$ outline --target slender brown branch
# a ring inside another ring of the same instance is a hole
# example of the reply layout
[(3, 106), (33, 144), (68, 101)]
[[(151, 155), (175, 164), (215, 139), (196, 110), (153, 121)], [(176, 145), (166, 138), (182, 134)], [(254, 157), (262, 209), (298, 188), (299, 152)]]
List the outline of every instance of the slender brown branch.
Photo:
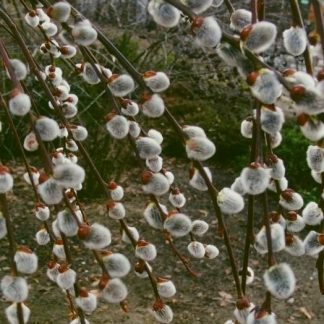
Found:
[[(0, 194), (0, 204), (1, 210), (5, 219), (6, 226), (7, 230), (7, 236), (9, 244), (9, 256), (11, 267), (12, 274), (13, 276), (17, 276), (18, 272), (16, 263), (14, 259), (15, 254), (17, 245), (14, 236), (14, 232), (11, 219), (9, 212), (7, 200), (6, 195), (7, 194), (4, 193)], [(21, 303), (17, 303), (17, 312), (18, 320), (19, 324), (24, 324), (23, 312)]]
[(233, 5), (231, 1), (229, 0), (224, 0), (225, 5), (230, 14), (232, 14), (234, 11), (235, 10)]
[(258, 21), (258, 5), (259, 1), (257, 0), (251, 0), (251, 7), (252, 19), (251, 23), (254, 24)]

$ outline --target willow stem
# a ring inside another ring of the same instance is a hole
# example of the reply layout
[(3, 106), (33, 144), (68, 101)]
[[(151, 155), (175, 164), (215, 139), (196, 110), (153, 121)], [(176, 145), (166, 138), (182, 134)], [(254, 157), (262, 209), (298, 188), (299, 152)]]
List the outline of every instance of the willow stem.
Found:
[[(14, 259), (15, 254), (17, 245), (14, 236), (14, 232), (11, 219), (9, 212), (7, 200), (6, 195), (7, 194), (3, 193), (1, 194), (0, 195), (0, 204), (1, 210), (5, 219), (6, 226), (7, 230), (7, 236), (9, 244), (9, 256), (11, 267), (12, 274), (13, 276), (17, 276), (18, 274), (17, 267), (16, 263)], [(19, 324), (24, 324), (23, 312), (21, 303), (17, 303), (17, 315)]]

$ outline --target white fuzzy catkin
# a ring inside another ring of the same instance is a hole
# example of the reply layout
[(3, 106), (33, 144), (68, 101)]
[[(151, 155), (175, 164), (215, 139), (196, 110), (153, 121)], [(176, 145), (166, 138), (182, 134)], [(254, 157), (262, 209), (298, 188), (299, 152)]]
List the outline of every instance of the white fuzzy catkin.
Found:
[(161, 145), (163, 141), (163, 135), (158, 131), (154, 129), (149, 129), (148, 133), (147, 131), (147, 136), (155, 140), (157, 143)]
[[(60, 211), (57, 215), (57, 224), (60, 231), (68, 237), (71, 237), (76, 235), (78, 231), (78, 223), (77, 221), (72, 214), (68, 209), (64, 209), (66, 210)], [(80, 222), (82, 223), (82, 219), (80, 219), (77, 215), (77, 213), (75, 213)]]
[(235, 31), (237, 32), (241, 32), (242, 29), (246, 26), (250, 24), (252, 19), (252, 14), (250, 11), (243, 9), (237, 9), (231, 14), (230, 19), (230, 28)]
[(38, 258), (36, 254), (30, 251), (27, 252), (22, 250), (18, 250), (15, 254), (14, 256), (14, 260), (16, 264), (17, 268), (17, 269), (20, 273), (27, 274), (31, 274), (37, 271), (38, 263)]
[(193, 28), (193, 31), (195, 35), (195, 40), (198, 45), (202, 47), (208, 48), (212, 48), (218, 45), (220, 41), (222, 36), (222, 32), (220, 27), (214, 17), (208, 16), (210, 17), (200, 18), (204, 20), (199, 24)]
[(278, 180), (282, 179), (285, 175), (285, 168), (283, 160), (275, 156), (271, 160), (271, 178)]
[(239, 177), (237, 177), (234, 181), (230, 188), (242, 196), (246, 194), (246, 191), (242, 184), (241, 178)]
[(283, 124), (285, 120), (284, 114), (281, 108), (274, 106), (271, 107), (271, 109), (265, 106), (261, 106), (261, 114), (260, 119), (261, 123), (261, 127), (263, 131), (270, 134), (274, 134), (281, 131)]
[(321, 174), (322, 173), (319, 173), (313, 170), (311, 170), (311, 175), (314, 180), (315, 181), (320, 184), (322, 183)]
[(296, 71), (292, 69), (288, 69), (283, 72), (283, 75), (285, 79), (291, 87), (295, 85), (301, 85), (309, 89), (315, 88), (316, 82), (315, 84), (315, 79), (310, 75), (307, 73), (303, 71)]
[(241, 308), (236, 307), (233, 313), (238, 323), (246, 323), (246, 319), (249, 314), (255, 307), (256, 306), (252, 303), (249, 303), (249, 305), (245, 307)]
[(119, 303), (126, 299), (128, 292), (126, 285), (118, 278), (114, 278), (109, 280), (106, 286), (103, 290), (102, 292), (102, 296), (107, 302), (115, 304), (115, 303)]
[(143, 184), (142, 188), (144, 192), (148, 194), (152, 194), (156, 196), (160, 196), (164, 194), (169, 191), (170, 185), (169, 181), (168, 180), (163, 174), (159, 173), (152, 173), (148, 182), (144, 184)]
[(192, 256), (195, 258), (200, 259), (204, 257), (205, 255), (205, 249), (204, 245), (200, 242), (196, 241), (193, 241), (188, 244), (187, 248), (191, 256)]
[[(85, 82), (92, 85), (98, 84), (100, 81), (100, 79), (94, 67), (88, 62), (87, 62), (83, 64), (83, 67), (82, 76)], [(97, 68), (100, 72), (100, 66), (98, 65), (96, 65)]]
[(153, 244), (146, 242), (144, 244), (139, 241), (135, 249), (135, 255), (139, 258), (145, 261), (152, 261), (156, 258), (157, 254), (157, 252), (156, 248)]
[[(17, 303), (14, 303), (5, 309), (5, 313), (9, 324), (20, 324), (20, 320), (18, 318), (18, 310)], [(29, 308), (23, 303), (21, 303), (22, 314), (23, 320), (23, 324), (26, 324), (29, 320), (29, 319), (31, 312)]]
[(324, 245), (321, 245), (319, 241), (319, 233), (316, 232), (312, 230), (307, 235), (304, 240), (305, 254), (312, 256), (316, 255), (321, 252), (324, 248)]
[(57, 204), (60, 203), (63, 198), (63, 190), (62, 186), (60, 186), (56, 180), (52, 178), (49, 178), (49, 179), (42, 183), (38, 186), (38, 191), (42, 199), (46, 204), (51, 205)]
[(83, 182), (85, 178), (85, 172), (83, 168), (76, 164), (72, 163), (63, 163), (65, 164), (60, 164), (54, 167), (53, 172), (53, 177), (59, 185), (63, 187), (64, 188), (68, 188), (77, 186)]
[(280, 145), (282, 141), (282, 136), (280, 132), (278, 132), (274, 134), (270, 134), (270, 144), (272, 149), (273, 147), (273, 149), (279, 146), (280, 146)]
[(78, 110), (76, 106), (71, 103), (67, 102), (65, 102), (61, 105), (61, 109), (63, 114), (66, 119), (70, 119), (76, 116), (78, 112)]
[(176, 238), (178, 237), (182, 237), (188, 234), (191, 230), (191, 228), (192, 224), (190, 219), (187, 215), (180, 213), (173, 213), (165, 219), (163, 227), (167, 231), (171, 234), (171, 236)]
[(183, 131), (189, 138), (198, 137), (207, 137), (205, 132), (202, 128), (197, 126), (186, 125), (184, 126), (183, 127)]
[(180, 18), (180, 11), (176, 8), (170, 4), (162, 0), (151, 0), (148, 5), (148, 11), (149, 13), (157, 24), (167, 28), (175, 27), (179, 22)]
[(59, 22), (65, 22), (69, 19), (71, 11), (71, 8), (70, 4), (64, 1), (59, 1), (51, 6), (48, 11), (50, 17)]
[(111, 187), (109, 187), (111, 199), (115, 201), (121, 201), (124, 196), (124, 191), (122, 187), (121, 186), (114, 183), (113, 188)]
[[(25, 64), (23, 62), (18, 59), (10, 59), (10, 63), (11, 67), (12, 68), (15, 75), (18, 80), (23, 80), (26, 78), (28, 71), (27, 73), (27, 68)], [(7, 71), (8, 76), (10, 77), (9, 73)]]
[(243, 188), (244, 188), (246, 192), (252, 195), (257, 195), (265, 191), (269, 183), (270, 179), (270, 169), (266, 169), (259, 165), (255, 166), (257, 167), (247, 167), (243, 169), (240, 176)]
[(324, 150), (320, 146), (314, 145), (309, 145), (307, 151), (306, 156), (306, 160), (308, 165), (310, 169), (316, 172), (320, 173), (324, 171)]
[(270, 216), (270, 218), (273, 223), (277, 223), (281, 225), (285, 230), (286, 226), (286, 220), (283, 216), (283, 215), (277, 212), (271, 212), (269, 216)]
[[(55, 256), (59, 259), (61, 260), (65, 260), (66, 258), (65, 250), (64, 249), (63, 242), (57, 240), (53, 246), (53, 250), (52, 251)], [(56, 234), (55, 236), (57, 237)]]
[(217, 198), (217, 203), (219, 207), (224, 214), (235, 214), (240, 212), (244, 207), (244, 201), (241, 195), (229, 188), (224, 188), (218, 193)]
[(279, 97), (281, 96), (283, 88), (282, 84), (279, 81), (275, 73), (268, 69), (264, 68), (258, 71), (258, 75), (254, 83), (250, 88), (253, 96), (263, 103), (266, 104), (274, 104)]
[(84, 296), (84, 297), (80, 295), (75, 299), (76, 305), (82, 309), (86, 314), (91, 314), (97, 307), (97, 297), (94, 293), (88, 292), (87, 291), (87, 296)]
[(93, 223), (90, 228), (90, 232), (89, 235), (85, 238), (83, 240), (84, 245), (88, 248), (94, 250), (100, 250), (105, 248), (111, 244), (111, 242), (112, 238), (110, 230), (106, 227), (102, 225), (97, 223)]
[(164, 304), (160, 301), (161, 302), (156, 302), (153, 306), (153, 314), (156, 320), (161, 323), (171, 323), (173, 319), (173, 312), (170, 306)]
[(172, 185), (175, 179), (175, 178), (174, 174), (170, 171), (164, 171), (164, 175), (167, 179), (170, 186)]
[(43, 228), (36, 233), (35, 238), (38, 244), (42, 246), (43, 246), (49, 243), (50, 241), (50, 236), (46, 229), (44, 228)]
[(123, 116), (119, 115), (114, 115), (106, 124), (106, 128), (112, 137), (116, 138), (117, 139), (122, 139), (126, 137), (129, 131), (129, 124), (127, 119)]
[(167, 75), (163, 72), (156, 72), (151, 71), (144, 73), (144, 80), (147, 86), (154, 92), (162, 92), (166, 90), (170, 85), (170, 81)]
[(60, 47), (60, 51), (63, 58), (68, 59), (74, 57), (76, 55), (77, 51), (76, 47), (75, 47), (71, 45), (64, 45)]
[(39, 24), (40, 20), (38, 16), (34, 10), (32, 10), (26, 14), (24, 18), (26, 23), (33, 28), (36, 28)]
[(162, 150), (161, 146), (153, 139), (148, 137), (140, 137), (135, 142), (140, 158), (145, 159), (152, 158), (156, 156), (161, 154)]
[(172, 281), (167, 279), (159, 280), (161, 278), (158, 278), (157, 285), (157, 289), (158, 291), (160, 296), (165, 298), (169, 298), (173, 297), (176, 293), (176, 288)]
[(184, 195), (179, 191), (177, 192), (172, 192), (171, 190), (169, 197), (169, 202), (176, 208), (181, 208), (185, 205), (186, 201), (186, 199)]
[(6, 193), (7, 192), (11, 190), (13, 186), (13, 178), (10, 173), (4, 170), (5, 171), (0, 170), (0, 194)]
[(309, 225), (313, 226), (315, 225), (319, 225), (323, 219), (323, 212), (316, 202), (309, 202), (305, 207), (303, 210), (302, 215), (303, 218), (306, 224)]
[(81, 21), (76, 24), (75, 25), (72, 30), (72, 35), (75, 41), (78, 45), (84, 46), (88, 46), (92, 44), (96, 41), (97, 37), (97, 33), (95, 29), (91, 26), (91, 24), (88, 20), (85, 20)]
[(205, 246), (205, 257), (209, 259), (213, 259), (217, 257), (219, 254), (219, 249), (214, 245), (210, 244)]
[(56, 281), (59, 271), (58, 273), (59, 264), (53, 261), (48, 264), (46, 274), (48, 278), (52, 281), (56, 283)]
[(122, 97), (126, 96), (131, 93), (134, 89), (135, 86), (134, 81), (130, 76), (126, 74), (121, 74), (123, 75), (119, 75), (112, 79), (111, 80), (108, 84), (109, 88), (114, 96), (118, 97)]
[(8, 301), (15, 302), (22, 302), (26, 300), (28, 296), (28, 286), (26, 281), (24, 278), (15, 276), (7, 275), (6, 275), (2, 278), (1, 283), (1, 290), (3, 295)]
[(36, 218), (40, 220), (41, 221), (47, 221), (49, 219), (50, 213), (50, 209), (46, 206), (42, 204), (38, 204), (35, 209), (35, 214)]
[(300, 85), (295, 85), (291, 90), (291, 97), (295, 103), (296, 108), (298, 113), (303, 113), (311, 115), (317, 115), (324, 112), (324, 97), (314, 88), (307, 88)]
[(60, 272), (60, 268), (58, 273), (56, 281), (58, 285), (61, 289), (67, 290), (73, 287), (74, 284), (76, 279), (76, 273), (74, 270), (70, 269), (65, 270), (64, 272)]
[(163, 115), (163, 114), (165, 110), (165, 105), (163, 99), (158, 94), (154, 94), (150, 96), (142, 103), (142, 110), (143, 114), (151, 118), (157, 118)]
[(39, 144), (37, 140), (36, 136), (34, 132), (31, 132), (26, 135), (26, 136), (23, 143), (24, 149), (27, 151), (32, 152), (37, 150), (39, 146)]
[[(271, 233), (271, 239), (273, 252), (278, 252), (284, 249), (285, 247), (285, 237), (284, 228), (278, 223), (274, 223), (270, 225)], [(268, 252), (268, 246), (267, 242), (266, 229), (264, 225), (259, 232), (257, 234), (255, 238), (255, 242), (254, 246), (257, 251), (261, 254), (264, 254)]]
[(141, 129), (138, 123), (134, 121), (128, 121), (129, 125), (129, 132), (130, 136), (131, 136), (136, 139), (137, 138), (138, 138), (141, 133)]
[[(78, 317), (73, 320), (68, 323), (70, 324), (82, 324), (81, 319)], [(86, 319), (84, 319), (84, 323), (86, 324), (90, 324), (90, 322)]]
[(298, 236), (294, 235), (289, 235), (288, 239), (286, 236), (286, 244), (285, 251), (291, 255), (294, 256), (301, 256), (305, 254), (305, 247), (303, 242)]
[[(50, 22), (46, 22), (42, 24), (42, 27), (46, 35), (46, 36), (51, 37), (56, 35), (58, 31), (58, 27), (54, 23)], [(60, 55), (60, 53), (58, 49), (55, 54), (55, 57), (59, 57)]]
[(286, 263), (281, 263), (273, 266), (268, 269), (265, 273), (263, 277), (266, 288), (270, 291), (271, 294), (279, 299), (286, 299), (291, 296), (295, 289), (295, 285), (296, 281), (295, 276), (290, 266)]
[(40, 21), (40, 23), (49, 22), (50, 20), (50, 18), (41, 7), (37, 8), (36, 7), (36, 12), (39, 17)]
[(322, 138), (324, 137), (324, 124), (322, 121), (311, 118), (310, 118), (302, 125), (300, 125), (300, 129), (304, 136), (311, 141), (318, 141)]
[(40, 117), (35, 123), (35, 127), (39, 134), (40, 138), (44, 141), (51, 141), (57, 138), (60, 132), (59, 126), (58, 125), (56, 121), (50, 118), (44, 117)]
[(207, 10), (213, 4), (213, 0), (183, 0), (184, 4), (190, 8), (194, 13), (198, 15), (199, 14)]
[[(200, 191), (207, 191), (208, 189), (208, 188), (204, 179), (201, 175), (198, 169), (193, 169), (191, 173), (191, 175), (189, 183), (192, 187)], [(212, 183), (212, 175), (208, 167), (204, 167), (204, 171), (206, 172), (208, 178)]]
[[(286, 227), (287, 231), (292, 232), (298, 232), (302, 231), (305, 227), (306, 224), (305, 223), (303, 217), (302, 217), (298, 214), (292, 211), (287, 213), (289, 214), (288, 215), (286, 222)], [(289, 216), (292, 215), (293, 215), (292, 219), (288, 219), (290, 218)]]
[[(150, 202), (146, 207), (143, 213), (145, 219), (149, 225), (155, 229), (163, 229), (163, 217), (162, 217), (159, 209), (154, 202)], [(159, 206), (165, 215), (169, 214), (168, 213), (166, 206), (165, 206), (161, 204)]]
[(19, 116), (25, 116), (30, 110), (31, 106), (31, 102), (30, 97), (26, 94), (22, 92), (18, 92), (20, 93), (14, 95), (9, 101), (8, 104), (10, 112), (14, 115)]
[(209, 228), (209, 224), (206, 222), (202, 220), (195, 220), (192, 222), (192, 226), (191, 231), (195, 236), (202, 236), (207, 232)]
[(258, 311), (257, 312), (257, 308), (254, 309), (254, 310), (250, 312), (246, 319), (246, 323), (244, 324), (277, 324), (277, 318), (275, 314), (276, 313), (271, 312), (271, 314), (262, 310)]
[(163, 166), (163, 158), (158, 155), (155, 156), (147, 159), (146, 160), (146, 165), (151, 171), (155, 173), (160, 172)]
[(280, 195), (279, 204), (284, 208), (288, 210), (296, 211), (302, 208), (304, 203), (301, 195), (295, 192), (290, 189), (285, 189)]
[(277, 34), (277, 29), (275, 25), (269, 22), (265, 21), (261, 21), (252, 25), (252, 28), (248, 34), (247, 38), (244, 41), (247, 48), (254, 52), (258, 54), (264, 52), (272, 46), (275, 41)]
[(79, 125), (74, 128), (71, 129), (71, 132), (73, 136), (74, 140), (79, 141), (84, 141), (88, 136), (88, 132), (86, 128), (82, 126)]
[(129, 272), (131, 268), (130, 262), (129, 261), (125, 255), (118, 253), (113, 253), (106, 256), (103, 256), (103, 262), (111, 278), (120, 278), (126, 276)]
[(39, 184), (39, 180), (40, 174), (37, 170), (30, 170), (31, 175), (31, 179), (28, 172), (26, 172), (23, 174), (23, 178), (26, 182), (27, 184), (31, 185), (32, 183), (32, 182), (37, 186)]
[[(76, 142), (74, 140), (70, 139), (66, 141), (65, 146), (66, 149), (71, 152), (77, 152), (78, 150), (78, 146)], [(73, 162), (72, 160), (71, 162)]]
[(240, 129), (241, 134), (244, 138), (251, 139), (253, 135), (253, 122), (252, 118), (247, 118), (241, 122)]
[(283, 31), (283, 43), (285, 48), (288, 53), (292, 55), (297, 56), (302, 55), (305, 50), (308, 42), (307, 37), (306, 31), (303, 27), (295, 26), (290, 27), (290, 28)]
[(204, 161), (208, 159), (214, 155), (216, 151), (216, 148), (213, 142), (211, 142), (208, 138), (202, 137), (194, 137), (187, 140), (186, 145), (186, 150), (188, 158), (194, 160), (200, 161)]
[(135, 116), (137, 115), (139, 111), (139, 107), (137, 103), (128, 99), (125, 99), (122, 103), (121, 111), (123, 115), (130, 116), (134, 117)]

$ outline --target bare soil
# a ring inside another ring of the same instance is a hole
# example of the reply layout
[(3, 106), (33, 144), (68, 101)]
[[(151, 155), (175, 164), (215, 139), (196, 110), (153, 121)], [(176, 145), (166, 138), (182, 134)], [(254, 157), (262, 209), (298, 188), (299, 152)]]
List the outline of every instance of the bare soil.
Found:
[[(158, 247), (158, 257), (152, 264), (155, 275), (171, 276), (177, 288), (177, 294), (173, 299), (168, 301), (174, 312), (174, 324), (193, 323), (223, 323), (232, 317), (236, 295), (226, 252), (222, 239), (216, 236), (217, 224), (208, 195), (194, 190), (188, 186), (187, 165), (177, 165), (173, 162), (169, 167), (175, 173), (177, 183), (187, 197), (187, 203), (184, 210), (193, 219), (205, 219), (211, 226), (206, 236), (200, 240), (204, 243), (217, 245), (221, 253), (215, 260), (192, 260), (192, 269), (200, 274), (197, 279), (193, 279), (186, 271), (181, 263), (173, 254), (169, 246), (165, 244), (162, 234), (148, 227), (142, 215), (147, 199), (142, 195), (138, 181), (138, 175), (129, 173), (120, 180), (125, 189), (124, 201), (127, 212), (127, 220), (130, 225), (136, 225), (142, 236), (152, 241)], [(33, 198), (28, 186), (21, 179), (23, 168), (16, 168), (15, 176), (16, 184), (13, 192), (9, 197), (10, 211), (14, 222), (17, 244), (27, 244), (35, 250), (39, 257), (39, 271), (34, 275), (28, 277), (30, 288), (28, 304), (32, 312), (30, 324), (68, 324), (68, 311), (67, 302), (62, 292), (45, 277), (46, 264), (50, 254), (50, 247), (38, 247), (33, 237), (40, 226), (33, 214)], [(297, 288), (292, 298), (287, 301), (273, 300), (273, 311), (277, 314), (279, 323), (324, 323), (324, 298), (319, 293), (315, 264), (316, 260), (309, 257), (294, 258), (283, 252), (276, 256), (278, 261), (290, 262), (297, 279)], [(153, 301), (153, 293), (147, 279), (137, 279), (136, 274), (131, 273), (124, 279), (129, 289), (129, 313), (124, 313), (119, 306), (100, 302), (97, 311), (87, 317), (92, 324), (117, 323), (146, 324), (155, 323), (150, 311)], [(114, 239), (111, 247), (112, 251), (125, 253), (133, 263), (134, 259), (132, 249), (121, 241), (118, 225), (105, 215), (105, 199), (88, 202), (81, 199), (91, 223), (96, 221), (106, 225), (111, 229)], [(100, 270), (89, 251), (85, 251), (77, 240), (72, 240), (70, 244), (73, 252), (73, 268), (77, 271), (81, 285), (94, 289), (95, 280), (100, 276)], [(252, 247), (250, 263), (256, 274), (256, 279), (247, 289), (248, 296), (256, 304), (261, 304), (265, 294), (262, 277), (266, 264), (266, 256), (258, 256)], [(241, 263), (241, 254), (245, 236), (246, 210), (241, 214), (227, 217), (226, 221), (236, 255)], [(236, 176), (230, 171), (213, 169), (214, 181), (219, 187), (229, 186)], [(10, 272), (7, 254), (8, 244), (4, 238), (0, 243), (0, 277)], [(189, 242), (189, 237), (175, 240), (180, 251), (187, 256), (186, 246)], [(2, 299), (0, 305), (0, 323), (6, 323), (3, 310), (8, 304)], [(261, 225), (262, 211), (257, 207), (255, 223), (256, 229)], [(162, 202), (167, 204), (167, 197), (163, 197)]]

